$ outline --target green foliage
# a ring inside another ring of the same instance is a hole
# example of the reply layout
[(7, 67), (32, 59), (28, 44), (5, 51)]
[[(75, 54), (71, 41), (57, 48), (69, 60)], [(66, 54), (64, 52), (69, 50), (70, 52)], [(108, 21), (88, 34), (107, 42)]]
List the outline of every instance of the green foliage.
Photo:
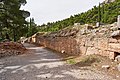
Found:
[[(99, 2), (98, 11), (98, 22), (101, 22), (101, 11), (100, 4)], [(103, 13), (103, 15), (104, 15), (104, 14)]]
[(30, 17), (30, 22), (28, 22), (27, 28), (28, 26), (28, 31), (26, 32), (28, 32), (26, 36), (28, 37), (31, 36), (37, 32), (38, 32), (36, 25), (37, 26), (35, 23), (33, 18), (31, 19)]
[(71, 59), (67, 60), (67, 63), (70, 64), (74, 64), (78, 63), (74, 60), (76, 59)]
[(111, 23), (116, 22), (118, 14), (119, 16), (120, 14), (120, 0), (116, 0), (115, 2), (108, 4), (100, 4), (99, 6), (95, 6), (91, 9), (86, 12), (72, 16), (69, 18), (59, 21), (54, 22), (52, 23), (44, 24), (40, 26), (37, 27), (39, 27), (39, 31), (57, 31), (64, 28), (74, 24), (74, 23), (89, 24), (96, 24), (97, 21), (98, 23), (98, 21), (102, 23), (110, 24)]
[(13, 41), (14, 38), (14, 41), (18, 40), (21, 36), (25, 36), (27, 30), (27, 26), (25, 25), (27, 25), (27, 21), (24, 19), (30, 16), (30, 13), (28, 11), (20, 10), (20, 8), (21, 6), (26, 4), (26, 0), (0, 0), (0, 37), (1, 39), (5, 39), (5, 34), (8, 34), (9, 36)]

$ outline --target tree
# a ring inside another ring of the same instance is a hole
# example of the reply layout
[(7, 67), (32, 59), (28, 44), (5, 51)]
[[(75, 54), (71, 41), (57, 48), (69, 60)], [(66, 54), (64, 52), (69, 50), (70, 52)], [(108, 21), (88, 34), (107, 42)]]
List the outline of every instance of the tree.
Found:
[(34, 21), (34, 18), (30, 18), (30, 22), (28, 22), (28, 34), (27, 32), (28, 35), (26, 36), (31, 36), (37, 32), (37, 27), (35, 26), (37, 26)]
[(100, 24), (101, 20), (101, 13), (100, 4), (99, 2), (98, 13), (98, 21)]
[(105, 21), (104, 22), (104, 17), (105, 9), (104, 11), (105, 8), (103, 3), (101, 13), (102, 22), (104, 23)]
[[(69, 26), (74, 24), (75, 23), (79, 23), (77, 22), (84, 24), (88, 23), (89, 24), (93, 24), (93, 25), (97, 22), (101, 22), (105, 23), (110, 24), (116, 21), (118, 19), (116, 19), (119, 14), (120, 16), (120, 0), (115, 0), (115, 2), (107, 4), (100, 4), (99, 2), (99, 6), (95, 6), (91, 9), (85, 12), (79, 13), (81, 14), (77, 14), (73, 16), (72, 16), (69, 18), (59, 21), (57, 21), (51, 24), (48, 30), (49, 31), (57, 31), (66, 27), (70, 27)], [(44, 27), (45, 29), (40, 30), (42, 31), (47, 31), (46, 28), (46, 27), (50, 25), (48, 24), (44, 25)], [(43, 27), (42, 25), (41, 27)]]
[[(11, 37), (15, 39), (13, 40), (16, 41), (21, 35), (19, 34), (21, 34), (20, 30), (24, 29), (25, 25), (27, 22), (26, 23), (25, 18), (29, 16), (31, 14), (27, 11), (20, 10), (20, 8), (21, 6), (26, 4), (26, 0), (0, 0), (0, 11), (1, 9), (0, 16), (0, 21), (1, 25), (0, 25), (2, 29), (5, 28), (10, 29), (11, 30), (11, 34), (9, 34), (9, 35), (13, 34), (12, 35)], [(27, 14), (27, 16), (23, 15), (26, 14)], [(8, 31), (7, 33), (9, 33)]]

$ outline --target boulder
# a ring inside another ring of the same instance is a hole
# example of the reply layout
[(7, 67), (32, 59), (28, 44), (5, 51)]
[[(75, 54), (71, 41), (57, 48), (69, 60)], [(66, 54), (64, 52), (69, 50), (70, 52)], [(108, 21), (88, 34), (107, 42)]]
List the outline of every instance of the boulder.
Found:
[(111, 28), (117, 28), (117, 22), (115, 22), (109, 26), (111, 26)]
[(80, 26), (80, 23), (74, 23), (74, 26)]
[(114, 59), (120, 62), (120, 55), (119, 55)]
[(111, 38), (109, 39), (109, 43), (117, 43), (119, 41), (117, 39)]
[(120, 31), (118, 30), (119, 31), (114, 31), (111, 35), (111, 37), (115, 37), (120, 36)]
[(83, 35), (86, 34), (86, 30), (84, 29), (83, 29), (79, 32)]

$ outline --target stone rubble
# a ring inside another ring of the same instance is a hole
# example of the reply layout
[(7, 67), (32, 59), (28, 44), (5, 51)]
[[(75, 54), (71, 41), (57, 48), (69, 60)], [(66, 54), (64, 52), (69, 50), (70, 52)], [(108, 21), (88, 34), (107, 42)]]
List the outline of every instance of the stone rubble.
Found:
[(26, 49), (21, 43), (13, 42), (1, 42), (0, 45), (0, 58), (4, 58), (3, 57), (16, 55), (23, 54)]

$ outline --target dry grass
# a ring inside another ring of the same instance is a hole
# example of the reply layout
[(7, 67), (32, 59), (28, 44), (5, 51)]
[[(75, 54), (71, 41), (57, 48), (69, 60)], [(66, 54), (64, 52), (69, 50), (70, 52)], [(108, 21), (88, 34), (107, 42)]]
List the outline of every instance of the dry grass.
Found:
[(73, 57), (68, 57), (66, 60), (67, 63), (69, 64), (73, 64), (78, 65), (78, 64), (83, 66), (86, 65), (92, 65), (90, 64), (97, 62), (95, 63), (99, 63), (101, 60), (99, 56), (95, 55), (90, 55), (88, 56)]

